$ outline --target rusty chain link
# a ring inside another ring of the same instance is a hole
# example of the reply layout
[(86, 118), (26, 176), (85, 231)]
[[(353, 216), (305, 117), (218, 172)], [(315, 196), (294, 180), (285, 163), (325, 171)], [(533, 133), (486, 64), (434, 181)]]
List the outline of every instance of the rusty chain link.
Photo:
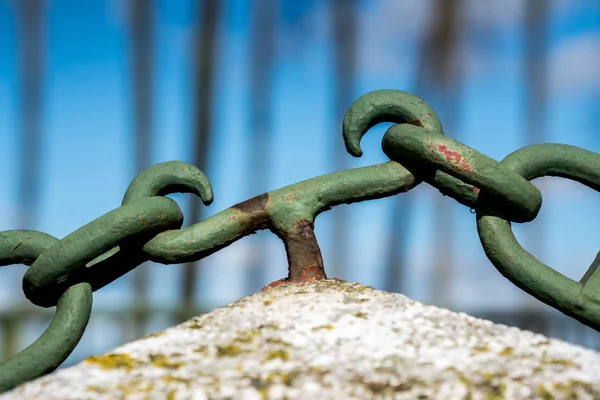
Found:
[(382, 198), (405, 192), (425, 181), (460, 203), (476, 210), (478, 231), (485, 253), (499, 272), (517, 286), (540, 300), (600, 332), (600, 253), (580, 282), (575, 282), (538, 261), (520, 246), (511, 230), (511, 222), (530, 222), (537, 216), (542, 204), (542, 194), (529, 180), (542, 176), (558, 176), (576, 180), (600, 192), (600, 155), (580, 148), (558, 144), (539, 144), (517, 150), (499, 162), (445, 135), (436, 113), (425, 101), (409, 93), (396, 90), (380, 90), (365, 94), (352, 104), (344, 117), (343, 136), (347, 151), (358, 158), (362, 155), (360, 140), (371, 127), (381, 122), (395, 123), (384, 134), (382, 148), (391, 161), (378, 165), (341, 171), (310, 179), (254, 197), (183, 229), (183, 215), (176, 202), (163, 196), (177, 192), (195, 193), (208, 206), (213, 200), (212, 188), (205, 174), (194, 166), (178, 161), (165, 162), (148, 168), (134, 179), (127, 190), (121, 206), (87, 224), (60, 240), (40, 232), (15, 230), (0, 232), (0, 265), (21, 264), (30, 265), (23, 278), (23, 291), (31, 302), (42, 307), (57, 307), (55, 317), (43, 335), (29, 347), (0, 366), (0, 393), (51, 371), (68, 357), (82, 336), (91, 312), (92, 292), (105, 286), (146, 261), (173, 264), (199, 260), (258, 230), (269, 229), (284, 241), (288, 262), (288, 277), (270, 285), (300, 282), (326, 278), (321, 252), (314, 233), (314, 218), (336, 205)]

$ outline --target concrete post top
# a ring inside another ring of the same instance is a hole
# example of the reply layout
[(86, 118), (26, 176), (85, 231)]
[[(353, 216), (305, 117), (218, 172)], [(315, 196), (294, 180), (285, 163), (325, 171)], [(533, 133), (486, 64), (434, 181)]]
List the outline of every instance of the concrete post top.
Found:
[(0, 399), (291, 399), (600, 399), (600, 353), (564, 342), (416, 302), (402, 295), (380, 291), (359, 284), (332, 280), (275, 286), (161, 332), (117, 348), (106, 354), (90, 358), (72, 367), (63, 369), (4, 394)]

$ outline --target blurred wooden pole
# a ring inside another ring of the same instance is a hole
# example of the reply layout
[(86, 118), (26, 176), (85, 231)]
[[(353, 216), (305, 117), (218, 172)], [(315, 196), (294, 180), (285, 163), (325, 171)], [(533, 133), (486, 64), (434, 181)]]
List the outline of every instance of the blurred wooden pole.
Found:
[[(439, 111), (443, 110), (442, 122), (445, 128), (450, 127), (453, 132), (452, 136), (456, 138), (456, 133), (452, 129), (456, 124), (460, 109), (460, 73), (456, 69), (453, 60), (456, 42), (459, 38), (459, 30), (457, 20), (460, 2), (456, 0), (440, 0), (433, 2), (432, 9), (433, 17), (424, 30), (421, 40), (414, 93), (423, 98)], [(435, 200), (434, 215), (434, 229), (436, 233), (432, 263), (434, 272), (431, 282), (434, 303), (440, 305), (449, 303), (451, 296), (451, 287), (449, 283), (453, 272), (453, 261), (452, 256), (454, 249), (453, 232), (453, 216), (446, 197), (437, 196)], [(405, 292), (406, 267), (410, 262), (406, 257), (408, 250), (409, 227), (411, 222), (414, 193), (399, 194), (396, 205), (392, 209), (392, 227), (388, 245), (388, 256), (384, 272), (384, 290), (395, 292)]]
[[(153, 33), (153, 2), (149, 0), (132, 0), (131, 8), (132, 26), (132, 46), (131, 50), (132, 56), (132, 89), (134, 110), (135, 168), (135, 176), (150, 166), (151, 138), (153, 127)], [(144, 304), (149, 301), (148, 294), (149, 278), (147, 268), (143, 266), (133, 271), (134, 298), (136, 303)], [(135, 316), (133, 337), (139, 337), (145, 334), (147, 320), (144, 315), (140, 314)]]
[[(212, 140), (213, 130), (213, 112), (215, 68), (218, 60), (218, 31), (221, 15), (221, 11), (223, 2), (219, 0), (203, 0), (197, 7), (198, 16), (196, 25), (195, 50), (194, 93), (196, 102), (194, 115), (195, 119), (194, 136), (195, 142), (193, 146), (193, 159), (192, 163), (206, 173), (207, 172), (209, 151)], [(200, 262), (185, 264), (182, 285), (183, 305), (184, 309), (182, 318), (190, 318), (195, 308), (195, 292)], [(200, 198), (193, 198), (189, 218), (192, 223), (199, 222), (202, 218), (202, 204)]]
[[(272, 114), (273, 64), (275, 56), (275, 37), (279, 0), (253, 0), (252, 5), (250, 76), (250, 144), (251, 148), (249, 177), (250, 193), (251, 198), (268, 190), (269, 168), (272, 155)], [(263, 239), (252, 237), (252, 247), (256, 252), (251, 259), (246, 276), (246, 293), (253, 293), (266, 284), (265, 279), (266, 248)]]
[(547, 86), (548, 74), (548, 2), (544, 0), (526, 0), (525, 38), (524, 82), (527, 86), (525, 102), (525, 108), (526, 140), (528, 145), (542, 142), (544, 138), (547, 118), (547, 104), (548, 90)]
[(18, 192), (19, 213), (17, 222), (20, 229), (32, 229), (37, 221), (37, 206), (39, 197), (41, 154), (40, 144), (41, 140), (43, 115), (44, 57), (44, 2), (40, 0), (22, 0), (18, 1), (19, 33), (20, 40), (19, 47), (20, 91), (20, 122), (18, 139), (20, 168), (17, 180)]
[[(332, 0), (332, 8), (331, 12), (334, 47), (334, 97), (333, 101), (334, 107), (334, 130), (336, 134), (332, 136), (333, 141), (334, 171), (340, 171), (347, 168), (349, 156), (345, 149), (341, 135), (343, 118), (347, 110), (355, 99), (355, 85), (357, 50), (357, 10), (358, 4), (356, 0)], [(349, 249), (349, 218), (348, 209), (344, 204), (332, 210), (332, 233), (333, 237), (331, 251), (331, 264), (327, 267), (329, 277), (345, 277), (349, 261), (348, 257)]]
[[(437, 0), (435, 8), (436, 13), (431, 32), (431, 57), (429, 61), (431, 75), (429, 92), (433, 94), (433, 100), (438, 100), (443, 125), (446, 132), (455, 139), (460, 140), (457, 128), (461, 106), (461, 73), (456, 62), (457, 52), (457, 44), (460, 39), (460, 28), (458, 20), (461, 4), (461, 0)], [(451, 199), (438, 195), (435, 200), (433, 229), (435, 233), (435, 239), (433, 255), (433, 266), (434, 274), (432, 282), (432, 303), (446, 307), (452, 307), (452, 277), (455, 271), (454, 255), (456, 250), (453, 210), (450, 203)]]
[[(548, 71), (548, 2), (544, 0), (526, 0), (524, 39), (525, 55), (523, 62), (523, 73), (525, 88), (524, 110), (525, 140), (527, 145), (543, 142), (547, 123)], [(535, 228), (531, 225), (526, 225), (528, 250), (537, 257), (541, 257), (545, 252), (545, 245), (547, 238), (545, 231), (545, 221), (542, 214), (536, 218)], [(523, 309), (540, 309), (544, 306), (536, 299), (523, 291)], [(546, 313), (538, 313), (540, 320), (538, 329), (545, 329), (547, 317)]]

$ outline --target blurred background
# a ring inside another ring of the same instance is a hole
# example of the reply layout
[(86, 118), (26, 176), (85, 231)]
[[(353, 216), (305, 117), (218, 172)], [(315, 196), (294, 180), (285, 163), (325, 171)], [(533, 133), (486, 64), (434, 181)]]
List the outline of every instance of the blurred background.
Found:
[[(498, 160), (526, 145), (544, 142), (567, 143), (600, 153), (600, 2), (593, 0), (419, 0), (0, 0), (0, 229), (38, 229), (60, 238), (118, 206), (130, 181), (147, 166), (171, 159), (194, 163), (209, 176), (216, 201), (206, 208), (193, 195), (175, 195), (189, 225), (255, 195), (333, 171), (386, 162), (380, 143), (387, 124), (375, 127), (363, 140), (364, 157), (356, 159), (345, 152), (340, 128), (344, 112), (357, 97), (373, 89), (402, 89), (423, 97), (438, 113), (448, 135)], [(404, 195), (338, 207), (316, 218), (316, 231), (328, 275), (404, 294), (416, 300), (524, 328), (600, 350), (600, 335), (520, 291), (497, 272), (480, 247), (474, 213), (424, 183)], [(284, 246), (276, 236), (264, 230), (194, 264), (166, 266), (148, 263), (94, 294), (93, 313), (85, 335), (65, 366), (247, 296), (288, 273)], [(593, 190), (563, 178), (534, 179), (545, 199), (537, 220), (512, 226), (522, 245), (542, 262), (578, 281), (597, 254), (600, 235), (600, 198)], [(0, 349), (3, 360), (33, 342), (47, 326), (54, 310), (31, 306), (22, 293), (23, 266), (3, 267), (0, 282)]]

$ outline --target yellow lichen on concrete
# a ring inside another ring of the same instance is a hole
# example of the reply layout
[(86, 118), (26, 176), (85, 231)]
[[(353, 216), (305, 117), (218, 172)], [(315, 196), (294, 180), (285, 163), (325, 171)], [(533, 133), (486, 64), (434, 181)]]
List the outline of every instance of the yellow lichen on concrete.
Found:
[(291, 343), (290, 343), (278, 338), (267, 338), (266, 337), (265, 342), (271, 344), (276, 344), (284, 346), (291, 346)]
[(554, 400), (554, 396), (547, 390), (543, 384), (539, 384), (538, 386), (537, 393), (540, 399), (547, 400)]
[(178, 377), (177, 377), (170, 375), (166, 375), (168, 376), (163, 376), (162, 375), (161, 380), (167, 383), (182, 383), (187, 385), (190, 384), (190, 379), (186, 379)]
[(312, 328), (313, 331), (320, 330), (332, 330), (335, 328), (330, 324), (326, 324), (328, 325), (323, 325)]
[(502, 351), (498, 352), (498, 355), (503, 356), (509, 356), (514, 354), (514, 349), (511, 347), (505, 347)]
[(284, 361), (288, 361), (289, 359), (289, 352), (281, 349), (279, 350), (275, 350), (270, 352), (265, 358), (266, 361), (271, 360), (279, 359)]
[(217, 346), (217, 356), (220, 357), (233, 357), (241, 354), (245, 351), (239, 346), (237, 345), (233, 345), (229, 345), (221, 346)]
[(205, 354), (208, 352), (208, 346), (206, 345), (201, 345), (193, 350), (194, 353), (198, 353)]
[(102, 394), (105, 393), (106, 393), (110, 390), (105, 387), (94, 385), (89, 385), (85, 388), (87, 388), (87, 390), (93, 392)]
[(257, 328), (252, 330), (244, 331), (238, 331), (238, 336), (233, 341), (241, 343), (246, 344), (250, 344), (254, 342), (254, 338), (260, 334), (260, 332)]
[(169, 359), (166, 355), (160, 354), (149, 354), (149, 358), (151, 362), (155, 367), (162, 368), (176, 369), (180, 368), (186, 364), (183, 362), (175, 362)]
[(107, 354), (107, 355), (87, 357), (84, 361), (87, 363), (92, 363), (97, 364), (100, 368), (105, 369), (123, 368), (129, 370), (135, 367), (139, 362), (127, 354)]
[(142, 340), (151, 338), (160, 337), (164, 335), (164, 331), (162, 332), (158, 332), (150, 334), (142, 338)]
[[(113, 351), (111, 355), (89, 358), (84, 365), (59, 371), (50, 389), (45, 381), (16, 399), (41, 398), (50, 391), (54, 400), (97, 399), (150, 399), (203, 398), (302, 399), (373, 398), (487, 400), (541, 398), (569, 399), (599, 398), (600, 388), (596, 379), (600, 357), (587, 350), (541, 336), (423, 305), (398, 294), (383, 292), (353, 284), (331, 281), (297, 285), (291, 284), (264, 291), (158, 334), (150, 335), (147, 342), (137, 341)], [(69, 397), (76, 385), (80, 386), (76, 396)]]
[(186, 326), (187, 329), (191, 329), (195, 330), (198, 329), (202, 329), (203, 327), (203, 325), (195, 320), (194, 319), (191, 323)]
[(480, 345), (482, 346), (477, 346), (474, 348), (475, 352), (482, 353), (489, 352), (490, 350), (488, 346), (486, 345)]

